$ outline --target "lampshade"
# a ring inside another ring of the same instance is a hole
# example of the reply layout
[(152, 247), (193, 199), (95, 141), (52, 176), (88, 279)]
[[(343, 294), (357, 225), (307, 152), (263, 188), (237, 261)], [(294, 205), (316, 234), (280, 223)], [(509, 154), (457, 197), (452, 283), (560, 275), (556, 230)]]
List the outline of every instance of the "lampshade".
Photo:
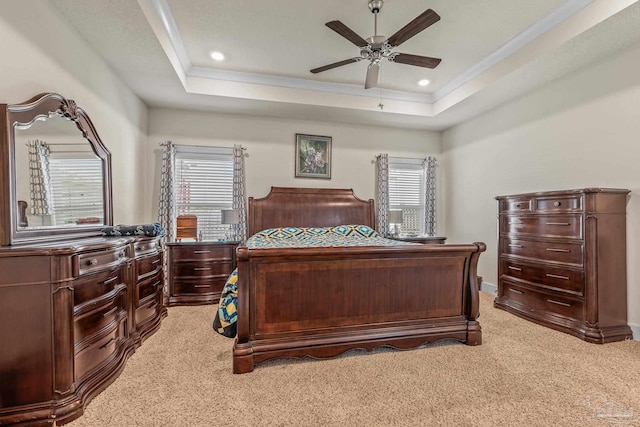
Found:
[(390, 224), (401, 224), (403, 221), (403, 211), (401, 210), (389, 210), (388, 213), (388, 220)]
[(238, 210), (232, 209), (230, 210), (222, 210), (221, 212), (222, 216), (221, 220), (221, 224), (238, 224), (240, 221), (240, 214)]

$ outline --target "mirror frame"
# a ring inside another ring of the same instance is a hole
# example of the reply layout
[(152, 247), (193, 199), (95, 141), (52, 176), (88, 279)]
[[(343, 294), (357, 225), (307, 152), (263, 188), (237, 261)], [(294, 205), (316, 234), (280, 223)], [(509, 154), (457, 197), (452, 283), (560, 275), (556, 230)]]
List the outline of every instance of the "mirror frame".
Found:
[[(56, 93), (42, 93), (21, 104), (0, 104), (0, 118), (2, 127), (0, 133), (0, 246), (59, 240), (64, 237), (73, 238), (99, 236), (102, 227), (113, 224), (111, 168), (111, 155), (102, 142), (91, 120), (84, 110), (76, 105), (75, 101), (66, 98)], [(44, 120), (57, 114), (75, 123), (82, 136), (87, 140), (95, 154), (102, 160), (103, 170), (103, 195), (104, 217), (103, 225), (84, 225), (80, 227), (50, 227), (43, 229), (18, 229), (18, 219), (16, 193), (15, 134), (15, 125), (28, 126), (38, 120)]]

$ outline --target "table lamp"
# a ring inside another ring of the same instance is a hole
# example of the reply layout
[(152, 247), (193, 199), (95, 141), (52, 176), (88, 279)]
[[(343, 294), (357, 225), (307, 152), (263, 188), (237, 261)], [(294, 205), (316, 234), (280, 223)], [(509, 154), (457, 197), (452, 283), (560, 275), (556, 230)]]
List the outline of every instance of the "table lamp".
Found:
[(221, 224), (229, 224), (229, 228), (227, 230), (225, 234), (225, 240), (236, 240), (234, 225), (240, 223), (240, 214), (239, 210), (233, 209), (223, 210), (221, 212), (222, 215), (221, 218)]

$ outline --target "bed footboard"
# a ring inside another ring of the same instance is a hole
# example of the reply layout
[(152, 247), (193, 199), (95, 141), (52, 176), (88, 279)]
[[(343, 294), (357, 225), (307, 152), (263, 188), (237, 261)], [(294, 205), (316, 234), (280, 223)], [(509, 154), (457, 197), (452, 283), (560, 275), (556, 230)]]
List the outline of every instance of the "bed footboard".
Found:
[(242, 247), (237, 250), (238, 274), (238, 332), (233, 351), (233, 373), (251, 372), (257, 363), (276, 357), (294, 357), (330, 358), (355, 348), (370, 350), (380, 346), (408, 349), (443, 339), (454, 339), (472, 346), (482, 343), (481, 327), (477, 321), (479, 301), (478, 287), (476, 279), (478, 257), (487, 247), (482, 243), (460, 245), (412, 245), (388, 247), (270, 249), (249, 249)]

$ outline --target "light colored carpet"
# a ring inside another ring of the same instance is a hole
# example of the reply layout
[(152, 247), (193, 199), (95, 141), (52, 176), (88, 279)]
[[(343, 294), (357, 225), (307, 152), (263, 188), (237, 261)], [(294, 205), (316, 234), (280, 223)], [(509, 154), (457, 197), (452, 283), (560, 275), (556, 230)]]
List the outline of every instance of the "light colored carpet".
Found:
[(71, 427), (128, 426), (542, 426), (593, 426), (640, 425), (640, 342), (628, 341), (601, 345), (589, 344), (571, 336), (542, 327), (492, 307), (493, 296), (482, 293), (480, 322), (483, 330), (483, 346), (471, 347), (452, 342), (405, 351), (383, 349), (370, 353), (355, 351), (331, 360), (273, 361), (257, 366), (251, 374), (233, 375), (231, 360), (232, 340), (216, 334), (211, 328), (215, 306), (172, 307), (158, 332), (147, 340), (129, 360), (121, 376), (88, 405), (83, 416), (67, 425)]

